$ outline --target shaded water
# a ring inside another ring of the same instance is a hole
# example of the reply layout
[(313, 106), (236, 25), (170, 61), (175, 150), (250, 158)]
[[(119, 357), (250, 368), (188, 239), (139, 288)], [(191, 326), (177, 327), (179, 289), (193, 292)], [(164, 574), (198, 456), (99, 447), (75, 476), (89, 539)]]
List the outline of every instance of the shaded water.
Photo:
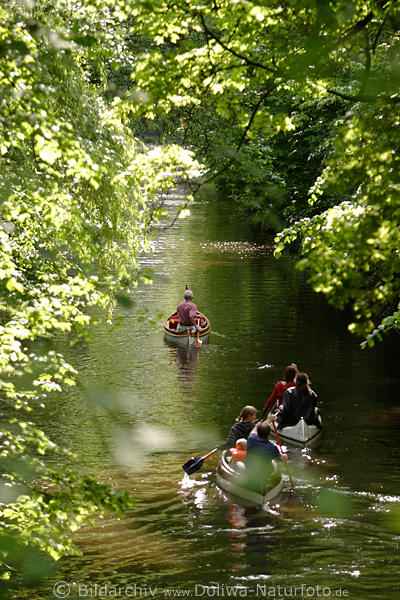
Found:
[[(133, 493), (137, 504), (125, 519), (110, 516), (82, 529), (75, 538), (84, 556), (61, 560), (59, 579), (67, 583), (72, 597), (163, 597), (178, 595), (197, 597), (298, 597), (399, 598), (399, 585), (400, 493), (398, 428), (400, 417), (398, 386), (399, 344), (395, 338), (372, 350), (360, 351), (358, 343), (346, 330), (346, 316), (332, 309), (310, 290), (289, 256), (276, 261), (272, 255), (272, 244), (239, 219), (231, 207), (211, 195), (194, 205), (192, 218), (175, 225), (155, 238), (155, 252), (142, 263), (154, 269), (154, 285), (138, 287), (133, 296), (135, 308), (119, 308), (116, 316), (125, 316), (124, 326), (111, 332), (101, 322), (94, 330), (93, 341), (74, 349), (68, 358), (78, 369), (90, 403), (81, 388), (49, 401), (41, 416), (41, 424), (54, 439), (78, 453), (80, 467)], [(254, 404), (261, 410), (273, 386), (291, 360), (308, 372), (321, 403), (325, 428), (319, 447), (308, 451), (288, 450), (296, 486), (293, 496), (288, 485), (272, 506), (248, 509), (236, 504), (215, 485), (216, 456), (212, 456), (192, 479), (183, 476), (182, 464), (192, 456), (200, 456), (224, 438), (243, 404)], [(186, 282), (194, 290), (197, 307), (212, 320), (210, 344), (187, 351), (166, 345), (160, 328), (136, 327), (136, 309), (146, 307), (152, 315), (171, 313), (181, 299)], [(54, 599), (53, 580), (29, 597)], [(178, 195), (170, 199), (171, 209), (181, 203)], [(112, 465), (110, 453), (120, 466)]]

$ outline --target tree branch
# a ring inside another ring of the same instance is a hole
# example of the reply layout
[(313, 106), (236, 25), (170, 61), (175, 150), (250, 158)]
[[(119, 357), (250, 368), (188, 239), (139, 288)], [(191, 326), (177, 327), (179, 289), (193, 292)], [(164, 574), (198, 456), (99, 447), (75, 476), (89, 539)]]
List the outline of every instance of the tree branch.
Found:
[(373, 42), (372, 47), (372, 53), (375, 54), (378, 42), (383, 30), (385, 25), (387, 21), (387, 15), (386, 15), (382, 22), (378, 31)]
[[(239, 141), (239, 142), (235, 149), (236, 154), (240, 150), (247, 136), (247, 134), (251, 127), (255, 117), (260, 107), (264, 101), (276, 87), (274, 83), (264, 94), (263, 94), (253, 108), (248, 122)], [(212, 176), (203, 182), (199, 183), (193, 194), (197, 193), (198, 189), (203, 185), (210, 182), (215, 179), (228, 169), (234, 162), (235, 158), (233, 157), (226, 163), (224, 167)]]
[[(364, 29), (372, 21), (375, 16), (374, 12), (370, 11), (365, 17), (353, 25), (348, 31), (342, 38), (343, 41), (355, 35)], [(385, 10), (392, 0), (383, 0), (380, 4), (382, 9)]]
[(330, 88), (327, 88), (326, 91), (345, 100), (356, 102), (361, 102), (372, 103), (378, 101), (384, 101), (390, 104), (400, 104), (400, 96), (392, 97), (376, 96), (362, 93), (355, 95), (348, 94), (340, 92)]
[(210, 37), (215, 40), (218, 44), (228, 52), (237, 58), (243, 61), (248, 65), (265, 70), (269, 72), (274, 72), (273, 69), (263, 64), (253, 60), (240, 54), (231, 48), (230, 48), (215, 34), (210, 30), (205, 21), (203, 14), (200, 12), (199, 14), (203, 28), (205, 32)]
[[(257, 113), (264, 100), (275, 90), (276, 86), (274, 83), (269, 88), (259, 99), (253, 108), (248, 122), (238, 143), (235, 149), (236, 154), (239, 151), (245, 141), (247, 134), (251, 127)], [(207, 179), (195, 184), (193, 186), (189, 180), (188, 184), (193, 196), (196, 195), (202, 186), (211, 182), (222, 174), (233, 164), (235, 157), (233, 157), (216, 173)], [(162, 228), (162, 231), (167, 230), (175, 224), (179, 216), (178, 212), (172, 221), (166, 226)], [(183, 206), (184, 210), (188, 206), (190, 201), (188, 200)]]

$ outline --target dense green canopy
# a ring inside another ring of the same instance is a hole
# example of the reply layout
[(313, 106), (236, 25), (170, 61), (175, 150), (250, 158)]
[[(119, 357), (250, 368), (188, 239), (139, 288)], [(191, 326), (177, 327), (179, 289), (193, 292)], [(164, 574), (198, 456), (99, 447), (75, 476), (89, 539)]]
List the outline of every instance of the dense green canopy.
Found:
[(398, 166), (400, 99), (399, 93), (400, 5), (394, 1), (339, 0), (241, 1), (189, 2), (143, 2), (135, 11), (135, 25), (151, 42), (137, 65), (134, 81), (148, 96), (147, 114), (153, 116), (180, 108), (185, 141), (200, 152), (210, 171), (260, 223), (279, 231), (285, 223), (290, 226), (278, 234), (276, 256), (295, 239), (302, 257), (299, 266), (307, 271), (314, 289), (323, 293), (335, 306), (342, 307), (350, 303), (356, 317), (349, 327), (372, 344), (381, 331), (399, 326), (399, 231), (400, 209)]

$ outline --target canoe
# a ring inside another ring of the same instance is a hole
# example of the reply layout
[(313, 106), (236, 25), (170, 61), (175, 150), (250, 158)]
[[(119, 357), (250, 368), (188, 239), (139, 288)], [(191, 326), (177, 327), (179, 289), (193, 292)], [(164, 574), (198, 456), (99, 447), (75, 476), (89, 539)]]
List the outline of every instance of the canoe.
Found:
[[(281, 440), (302, 446), (310, 446), (316, 441), (322, 430), (322, 429), (315, 425), (308, 425), (304, 420), (302, 416), (299, 422), (293, 426), (287, 426), (280, 429), (278, 428), (278, 433)], [(319, 420), (321, 423), (321, 417), (319, 416)]]
[[(189, 330), (186, 330), (182, 332), (177, 332), (178, 317), (176, 312), (174, 312), (164, 320), (164, 332), (166, 341), (173, 342), (184, 346), (196, 343), (197, 335)], [(195, 319), (202, 329), (199, 333), (199, 338), (203, 343), (208, 341), (209, 335), (211, 328), (210, 320), (203, 314), (198, 311), (197, 312)]]
[(220, 459), (217, 466), (217, 483), (220, 488), (242, 501), (254, 505), (262, 505), (272, 500), (279, 494), (283, 486), (284, 478), (276, 462), (272, 460), (274, 467), (275, 473), (271, 479), (271, 484), (258, 492), (247, 488), (243, 486), (243, 472), (238, 471), (233, 468), (233, 460), (229, 450), (224, 450), (221, 455)]

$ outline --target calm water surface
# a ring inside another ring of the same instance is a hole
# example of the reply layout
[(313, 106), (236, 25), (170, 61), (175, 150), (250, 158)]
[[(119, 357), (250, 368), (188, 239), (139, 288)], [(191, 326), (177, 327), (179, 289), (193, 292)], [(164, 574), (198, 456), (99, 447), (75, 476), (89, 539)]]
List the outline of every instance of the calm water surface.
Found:
[[(123, 325), (110, 333), (102, 321), (94, 328), (92, 341), (65, 352), (79, 371), (82, 386), (63, 396), (51, 398), (41, 416), (41, 425), (55, 440), (78, 453), (80, 468), (133, 493), (137, 506), (123, 519), (111, 516), (96, 521), (94, 528), (85, 525), (75, 538), (84, 556), (61, 560), (59, 578), (70, 584), (71, 597), (163, 597), (171, 596), (285, 598), (335, 597), (394, 599), (399, 597), (400, 484), (399, 449), (399, 345), (396, 337), (369, 351), (360, 351), (358, 343), (346, 330), (346, 316), (332, 309), (308, 287), (291, 258), (273, 259), (271, 242), (243, 223), (229, 206), (208, 192), (193, 208), (193, 218), (178, 223), (155, 238), (155, 252), (142, 261), (154, 270), (154, 285), (138, 287), (133, 295), (134, 307), (117, 309), (116, 317), (124, 317)], [(232, 502), (215, 484), (216, 456), (212, 456), (192, 478), (183, 475), (182, 464), (192, 456), (201, 456), (224, 438), (243, 404), (253, 404), (261, 410), (276, 381), (282, 377), (284, 366), (293, 360), (309, 374), (322, 406), (325, 431), (318, 447), (307, 452), (290, 448), (291, 467), (296, 486), (292, 496), (289, 484), (272, 506), (248, 509)], [(160, 327), (137, 327), (137, 311), (145, 307), (152, 316), (171, 313), (182, 297), (186, 282), (194, 290), (197, 307), (210, 318), (213, 330), (209, 344), (187, 351), (166, 345)], [(32, 598), (53, 598), (54, 580), (28, 596)], [(178, 195), (170, 199), (171, 210), (182, 202)]]

